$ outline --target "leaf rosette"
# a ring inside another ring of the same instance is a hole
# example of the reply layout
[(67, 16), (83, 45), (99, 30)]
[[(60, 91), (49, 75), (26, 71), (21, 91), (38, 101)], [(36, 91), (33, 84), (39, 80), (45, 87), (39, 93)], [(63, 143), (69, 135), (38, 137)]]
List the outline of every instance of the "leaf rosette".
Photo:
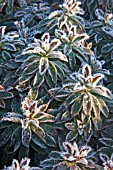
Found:
[(67, 142), (63, 142), (63, 146), (62, 151), (58, 152), (59, 151), (53, 151), (49, 154), (49, 158), (41, 162), (41, 164), (40, 164), (44, 169), (49, 168), (51, 169), (49, 170), (56, 170), (60, 169), (71, 170), (87, 170), (95, 168), (96, 170), (96, 166), (95, 163), (91, 160), (90, 156), (89, 158), (87, 158), (89, 151), (90, 153), (91, 148), (87, 146), (82, 146), (80, 149), (74, 141), (73, 146), (71, 143)]
[[(32, 44), (23, 51), (23, 55), (17, 56), (16, 58), (16, 62), (22, 62), (21, 69), (20, 67), (17, 71), (18, 73), (20, 68), (21, 70), (22, 68), (23, 72), (19, 80), (21, 84), (28, 81), (29, 80), (34, 77), (33, 85), (36, 87), (39, 87), (44, 81), (45, 80), (47, 81), (48, 85), (53, 86), (54, 86), (55, 83), (57, 83), (57, 78), (58, 78), (62, 79), (64, 76), (64, 72), (65, 72), (67, 67), (66, 66), (64, 63), (68, 61), (66, 56), (60, 51), (55, 51), (56, 48), (61, 44), (60, 40), (56, 39), (53, 39), (50, 43), (50, 37), (49, 33), (45, 33), (42, 37), (41, 40), (35, 39), (35, 43)], [(52, 82), (51, 84), (49, 83)]]
[[(98, 85), (100, 80), (102, 80), (103, 77), (104, 79), (104, 75), (99, 73), (97, 73), (92, 76), (91, 69), (91, 67), (87, 64), (85, 64), (82, 68), (82, 74), (78, 73), (72, 74), (70, 80), (66, 80), (66, 82), (64, 82), (63, 87), (62, 89), (57, 90), (56, 94), (54, 94), (55, 98), (62, 101), (63, 99), (64, 103), (64, 106), (68, 109), (66, 110), (70, 109), (70, 114), (71, 118), (78, 116), (82, 123), (84, 122), (86, 126), (86, 124), (90, 124), (89, 128), (89, 132), (90, 132), (92, 123), (92, 121), (94, 125), (98, 130), (99, 126), (99, 122), (101, 122), (101, 120), (100, 113), (101, 113), (107, 118), (108, 118), (109, 112), (106, 102), (112, 102), (112, 94), (109, 89), (100, 84), (101, 85)], [(65, 112), (62, 116), (62, 120), (68, 120)], [(51, 94), (51, 89), (50, 92)]]
[[(5, 126), (6, 128), (0, 136), (0, 146), (2, 146), (6, 145), (6, 147), (8, 154), (12, 154), (16, 152), (17, 150), (23, 146), (27, 149), (29, 149), (30, 146), (34, 148), (34, 145), (39, 147), (40, 148), (45, 149), (45, 148), (50, 146), (52, 147), (56, 147), (56, 142), (54, 136), (56, 132), (54, 128), (50, 127), (52, 126), (47, 123), (51, 123), (54, 122), (54, 116), (47, 113), (46, 113), (49, 103), (45, 104), (40, 104), (39, 105), (38, 107), (38, 101), (31, 101), (29, 97), (26, 97), (22, 102), (22, 112), (20, 113), (11, 112), (5, 113), (1, 118), (1, 122), (0, 120), (1, 126), (1, 130)], [(40, 100), (39, 99), (39, 104), (40, 102)], [(4, 125), (7, 124), (6, 126)]]
[(31, 167), (29, 166), (30, 160), (30, 159), (26, 157), (22, 159), (20, 163), (19, 162), (18, 160), (14, 159), (13, 158), (12, 165), (8, 167), (5, 166), (3, 170), (40, 170), (40, 168), (36, 167)]
[(37, 28), (42, 32), (44, 32), (44, 30), (48, 31), (49, 32), (56, 28), (57, 27), (58, 29), (62, 29), (62, 27), (66, 26), (68, 23), (68, 25), (70, 24), (75, 25), (81, 28), (82, 27), (84, 27), (84, 22), (83, 18), (78, 15), (80, 15), (84, 14), (84, 13), (83, 9), (79, 7), (81, 3), (80, 1), (74, 0), (65, 0), (64, 3), (59, 5), (59, 8), (61, 9), (51, 12), (50, 15), (43, 20), (41, 21), (35, 26), (33, 27), (34, 31), (36, 27)]

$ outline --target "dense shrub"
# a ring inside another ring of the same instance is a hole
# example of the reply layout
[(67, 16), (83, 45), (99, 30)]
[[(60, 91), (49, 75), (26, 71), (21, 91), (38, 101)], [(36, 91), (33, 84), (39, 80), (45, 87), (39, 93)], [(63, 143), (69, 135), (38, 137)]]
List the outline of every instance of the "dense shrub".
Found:
[(112, 40), (113, 36), (113, 27), (112, 0), (66, 0), (62, 1), (34, 0), (6, 0), (0, 2), (0, 169), (9, 170), (88, 170), (92, 169), (97, 170), (113, 170), (113, 132), (112, 128), (113, 116), (113, 80), (113, 44)]

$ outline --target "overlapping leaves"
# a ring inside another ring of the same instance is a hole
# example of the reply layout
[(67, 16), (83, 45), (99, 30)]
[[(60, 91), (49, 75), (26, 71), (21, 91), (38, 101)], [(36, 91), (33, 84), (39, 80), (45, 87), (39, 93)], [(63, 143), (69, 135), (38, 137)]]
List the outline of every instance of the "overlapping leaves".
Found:
[(70, 22), (73, 26), (73, 24), (76, 25), (81, 28), (81, 26), (84, 26), (84, 20), (79, 15), (85, 14), (84, 13), (84, 11), (78, 6), (82, 3), (80, 1), (74, 0), (65, 0), (64, 3), (59, 5), (59, 8), (61, 9), (51, 12), (49, 16), (47, 17), (42, 21), (40, 21), (38, 25), (34, 26), (34, 29), (36, 29), (36, 27), (41, 31), (43, 32), (45, 30), (50, 31), (57, 27), (60, 29), (62, 29), (63, 26), (67, 24), (70, 24)]
[[(23, 72), (19, 80), (20, 80), (20, 84), (21, 84), (29, 80), (31, 80), (31, 78), (34, 78), (33, 83), (33, 84), (35, 87), (39, 87), (45, 80), (49, 83), (47, 84), (51, 86), (50, 82), (52, 81), (53, 84), (57, 83), (57, 79), (59, 78), (62, 79), (66, 70), (66, 66), (63, 64), (68, 61), (66, 56), (60, 51), (55, 51), (56, 48), (61, 44), (59, 39), (53, 39), (50, 43), (50, 37), (49, 33), (45, 33), (42, 37), (42, 39), (40, 40), (35, 39), (35, 43), (30, 44), (23, 52), (23, 55), (17, 56), (16, 58), (16, 62), (22, 62), (21, 68), (18, 69), (17, 72), (21, 69)], [(50, 81), (48, 82), (48, 79), (52, 80)], [(20, 71), (19, 75), (21, 73)]]
[[(34, 144), (39, 146), (37, 147), (46, 148), (48, 144), (48, 146), (54, 147), (57, 145), (56, 144), (53, 133), (55, 133), (55, 129), (48, 125), (45, 124), (54, 121), (54, 116), (51, 115), (45, 112), (47, 110), (48, 106), (49, 103), (45, 104), (38, 104), (41, 102), (36, 101), (32, 101), (27, 97), (23, 100), (22, 105), (22, 112), (18, 113), (12, 112), (5, 113), (1, 118), (1, 123), (4, 124), (9, 122), (9, 126), (8, 124), (3, 132), (0, 136), (0, 146), (4, 146), (6, 144), (7, 155), (8, 154), (12, 154), (17, 151), (20, 147), (22, 144), (26, 149), (28, 148), (29, 150), (30, 145)], [(52, 130), (54, 132), (49, 132)]]
[[(99, 81), (105, 76), (102, 74), (97, 73), (92, 76), (90, 66), (86, 64), (82, 68), (82, 74), (78, 73), (80, 74), (74, 73), (76, 74), (71, 75), (71, 79), (64, 84), (63, 83), (63, 87), (61, 90), (57, 91), (55, 97), (62, 100), (63, 98), (64, 102), (64, 105), (69, 109), (70, 107), (70, 115), (72, 118), (76, 116), (79, 116), (79, 118), (85, 121), (87, 119), (87, 121), (86, 121), (88, 124), (92, 124), (91, 121), (93, 121), (93, 122), (97, 129), (98, 129), (98, 126), (97, 125), (100, 120), (100, 113), (102, 112), (105, 117), (108, 117), (109, 111), (108, 106), (107, 108), (106, 102), (108, 102), (112, 101), (112, 95), (110, 91), (105, 87), (101, 85), (98, 85)], [(64, 113), (62, 117), (62, 119), (66, 117), (66, 113)]]
[(5, 166), (4, 170), (13, 170), (11, 169), (16, 170), (40, 170), (40, 168), (36, 167), (31, 167), (29, 166), (30, 160), (31, 159), (24, 157), (26, 158), (23, 158), (20, 163), (20, 165), (18, 161), (19, 160), (13, 159), (12, 164), (11, 166), (7, 167)]
[(53, 151), (49, 154), (49, 158), (41, 162), (41, 166), (45, 168), (46, 170), (46, 168), (50, 168), (52, 170), (64, 169), (66, 170), (70, 169), (68, 170), (82, 170), (89, 169), (87, 170), (91, 169), (96, 168), (96, 166), (93, 161), (89, 160), (90, 158), (87, 159), (87, 156), (90, 151), (91, 148), (87, 146), (82, 146), (80, 149), (77, 145), (75, 141), (73, 145), (72, 144), (68, 142), (64, 142), (63, 145), (63, 150), (59, 152)]

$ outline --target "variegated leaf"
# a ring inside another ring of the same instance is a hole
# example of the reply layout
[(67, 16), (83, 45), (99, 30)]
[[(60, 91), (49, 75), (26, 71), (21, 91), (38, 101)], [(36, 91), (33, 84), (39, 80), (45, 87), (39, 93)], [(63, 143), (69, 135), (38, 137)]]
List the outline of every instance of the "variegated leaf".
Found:
[(83, 95), (83, 100), (82, 104), (83, 110), (86, 115), (90, 115), (91, 113), (91, 112), (93, 105), (92, 95), (88, 92)]
[(57, 81), (57, 70), (54, 63), (50, 61), (49, 62), (48, 72), (51, 77), (53, 82), (56, 83)]
[(30, 143), (32, 136), (30, 128), (25, 128), (27, 129), (22, 129), (22, 143), (25, 147), (29, 147), (30, 145)]
[(47, 58), (42, 57), (39, 62), (39, 73), (42, 75), (45, 73), (49, 66), (49, 62)]

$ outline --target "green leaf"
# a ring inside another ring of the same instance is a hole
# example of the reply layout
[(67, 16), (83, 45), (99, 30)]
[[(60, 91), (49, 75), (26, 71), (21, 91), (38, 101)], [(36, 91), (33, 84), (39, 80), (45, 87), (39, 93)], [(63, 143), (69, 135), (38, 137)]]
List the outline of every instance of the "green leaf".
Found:
[(17, 57), (15, 59), (16, 62), (23, 62), (28, 59), (32, 58), (33, 57), (28, 55), (30, 54), (19, 54), (21, 55), (17, 55)]
[(65, 76), (64, 72), (62, 68), (63, 67), (59, 67), (61, 66), (53, 62), (57, 70), (57, 74), (60, 79), (62, 80)]
[(65, 106), (68, 106), (71, 105), (74, 101), (75, 103), (75, 99), (76, 101), (81, 95), (82, 91), (76, 91), (78, 92), (74, 92), (67, 98), (65, 102)]
[(94, 117), (98, 119), (100, 118), (100, 104), (98, 98), (96, 98), (96, 97), (92, 95), (93, 103), (93, 107)]
[(30, 145), (36, 153), (37, 154), (41, 153), (40, 154), (40, 156), (45, 154), (46, 152), (46, 150), (42, 148), (41, 148), (37, 145), (31, 140)]
[(18, 158), (19, 156), (19, 160), (20, 160), (25, 157), (29, 157), (29, 147), (26, 147), (21, 144), (19, 151)]
[(92, 118), (93, 123), (97, 131), (98, 130), (101, 128), (101, 124), (99, 123), (101, 123), (99, 118)]
[(74, 117), (79, 113), (82, 107), (82, 97), (77, 100), (75, 100), (71, 108), (71, 116)]
[(16, 62), (12, 59), (11, 59), (5, 64), (8, 68), (13, 69), (18, 68), (20, 65), (21, 64)]
[(70, 92), (62, 89), (60, 89), (55, 96), (56, 98), (61, 99), (65, 99), (69, 96)]
[(76, 61), (75, 56), (76, 58), (76, 54), (72, 51), (69, 55), (69, 64), (72, 70), (73, 69), (76, 67)]
[(84, 24), (84, 19), (82, 17), (75, 15), (70, 16), (68, 17), (70, 18), (75, 22), (77, 23), (75, 24), (80, 24), (83, 28)]
[(53, 168), (57, 163), (58, 165), (59, 161), (51, 158), (49, 159), (47, 159), (41, 162), (40, 165), (40, 166), (48, 168), (50, 167)]
[(49, 21), (48, 17), (42, 20), (36, 25), (31, 29), (34, 30), (40, 30), (38, 31), (43, 32), (46, 28), (47, 25)]
[(19, 84), (23, 84), (28, 81), (32, 78), (33, 74), (29, 75), (23, 75), (23, 73), (19, 79)]
[(52, 80), (55, 84), (57, 81), (57, 70), (53, 62), (49, 61), (49, 63), (48, 72), (51, 77)]
[(32, 140), (35, 144), (44, 149), (46, 149), (46, 145), (45, 140), (44, 140), (38, 136), (36, 134), (32, 133)]
[(16, 128), (11, 137), (11, 142), (8, 148), (8, 153), (13, 153), (14, 152), (20, 147), (21, 143), (21, 127), (20, 126)]
[(39, 74), (39, 72), (36, 72), (35, 78), (34, 79), (33, 86), (36, 88), (41, 86), (44, 81), (44, 75)]
[(38, 127), (37, 128), (37, 124), (31, 123), (30, 128), (31, 128), (34, 133), (35, 131), (35, 135), (36, 133), (39, 137), (43, 138), (45, 136), (45, 132), (44, 131), (40, 126)]
[(56, 147), (56, 142), (54, 138), (50, 135), (46, 133), (45, 134), (45, 140), (47, 145), (52, 147)]
[(101, 107), (101, 111), (106, 118), (110, 117), (109, 116), (109, 110), (106, 104), (103, 100), (99, 99), (98, 100), (99, 102)]
[(75, 140), (78, 134), (76, 131), (70, 131), (66, 136), (66, 140), (68, 141), (72, 141)]
[(16, 51), (16, 47), (12, 44), (6, 43), (5, 44), (3, 48), (4, 49), (10, 51)]
[(42, 75), (45, 73), (49, 66), (49, 63), (48, 58), (41, 57), (40, 61), (39, 62), (39, 73)]
[(5, 104), (4, 100), (0, 98), (0, 107), (5, 108)]
[(25, 147), (29, 147), (31, 139), (32, 135), (31, 137), (31, 132), (30, 128), (25, 128), (27, 129), (22, 129), (22, 143)]
[(12, 58), (9, 52), (5, 51), (2, 51), (2, 55), (5, 61), (8, 61)]
[(97, 16), (99, 20), (103, 20), (104, 18), (104, 12), (100, 9), (96, 9), (95, 14)]
[(8, 0), (7, 6), (6, 10), (7, 14), (11, 14), (13, 12), (14, 0)]
[(86, 116), (87, 115), (91, 114), (91, 112), (93, 105), (92, 95), (88, 92), (87, 92), (83, 95), (83, 99), (82, 104), (83, 110)]
[(4, 130), (4, 131), (0, 136), (0, 146), (5, 145), (3, 144), (7, 144), (6, 143), (10, 138), (12, 134), (17, 126), (18, 125), (12, 125), (10, 126)]
[(102, 138), (98, 140), (100, 141), (106, 146), (112, 147), (113, 145), (113, 139), (109, 138)]
[(67, 121), (71, 119), (72, 119), (69, 111), (66, 111), (62, 114), (61, 121)]
[(24, 69), (23, 73), (23, 77), (25, 75), (30, 75), (34, 73), (35, 73), (38, 68), (38, 63), (39, 62), (35, 61), (31, 63)]
[(54, 82), (53, 82), (51, 77), (48, 72), (47, 70), (45, 77), (45, 81), (46, 79), (47, 85), (48, 85), (50, 89), (51, 88), (55, 87), (56, 83), (55, 85)]
[(113, 51), (113, 43), (105, 45), (104, 45), (101, 50), (102, 53), (109, 53), (112, 49)]
[(49, 134), (55, 136), (53, 135), (57, 135), (57, 131), (51, 126), (44, 123), (40, 123), (40, 125), (43, 129), (43, 130)]
[(52, 151), (49, 155), (49, 157), (54, 158), (56, 160), (63, 160), (62, 156), (61, 158), (61, 153), (56, 151)]
[(7, 99), (14, 97), (12, 96), (14, 95), (10, 92), (2, 91), (0, 91), (0, 98)]

